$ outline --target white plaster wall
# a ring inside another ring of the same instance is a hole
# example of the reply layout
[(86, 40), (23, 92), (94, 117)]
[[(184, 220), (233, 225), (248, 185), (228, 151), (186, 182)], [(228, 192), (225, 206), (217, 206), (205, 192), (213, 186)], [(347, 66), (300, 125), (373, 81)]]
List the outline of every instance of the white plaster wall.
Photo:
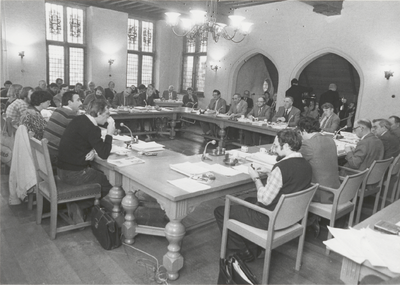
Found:
[[(127, 30), (128, 14), (124, 13), (95, 7), (88, 7), (87, 12), (87, 81), (94, 81), (96, 85), (99, 85), (107, 88), (109, 81), (114, 81), (116, 85), (115, 89), (119, 92), (123, 91), (126, 86), (127, 38)], [(108, 62), (110, 58), (115, 60), (111, 67)]]
[[(274, 63), (279, 73), (278, 99), (281, 103), (285, 92), (290, 85), (290, 81), (293, 77), (297, 77), (308, 63), (320, 55), (329, 52), (333, 52), (343, 57), (353, 64), (360, 76), (361, 81), (358, 110), (358, 117), (375, 118), (400, 113), (400, 28), (400, 18), (397, 13), (400, 9), (400, 1), (344, 1), (341, 15), (329, 17), (314, 13), (311, 6), (300, 2), (292, 1), (289, 1), (251, 7), (236, 10), (236, 14), (244, 16), (255, 23), (251, 33), (241, 44), (235, 44), (222, 39), (216, 44), (210, 41), (208, 56), (210, 61), (218, 61), (222, 67), (216, 73), (208, 70), (206, 78), (206, 101), (210, 101), (212, 89), (220, 89), (225, 99), (235, 91), (238, 71), (245, 61), (256, 53), (262, 53)], [(397, 74), (389, 80), (384, 79), (383, 71), (386, 64), (390, 64)], [(390, 97), (395, 93), (395, 98)]]
[[(45, 17), (44, 0), (32, 0), (28, 1), (8, 0), (1, 0), (1, 7), (2, 39), (1, 65), (2, 63), (1, 82), (2, 87), (5, 80), (10, 80), (14, 83), (18, 83), (25, 86), (37, 87), (39, 80), (46, 80), (46, 56), (45, 33)], [(25, 56), (22, 60), (18, 55), (20, 51), (25, 51)]]

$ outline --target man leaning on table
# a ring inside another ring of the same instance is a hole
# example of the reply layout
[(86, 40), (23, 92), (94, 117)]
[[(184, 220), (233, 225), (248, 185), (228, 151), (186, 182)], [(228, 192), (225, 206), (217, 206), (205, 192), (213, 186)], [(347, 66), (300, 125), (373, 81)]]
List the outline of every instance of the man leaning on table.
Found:
[[(374, 160), (382, 160), (384, 153), (384, 148), (383, 144), (380, 139), (375, 136), (371, 131), (372, 125), (370, 121), (366, 119), (361, 119), (354, 123), (353, 131), (357, 136), (360, 140), (355, 148), (348, 146), (345, 147), (346, 156), (345, 159), (347, 161), (344, 167), (362, 171), (370, 167)], [(350, 171), (347, 171), (342, 169), (340, 174), (344, 176), (350, 174), (354, 174)]]
[[(93, 183), (99, 183), (101, 186), (101, 197), (106, 196), (112, 187), (104, 173), (92, 168), (90, 162), (95, 158), (95, 151), (99, 157), (106, 160), (110, 154), (112, 146), (112, 136), (115, 130), (115, 122), (110, 116), (109, 108), (104, 101), (93, 101), (89, 106), (85, 115), (78, 116), (73, 119), (66, 128), (60, 142), (58, 157), (57, 172), (60, 180), (67, 184), (73, 185), (77, 185)], [(83, 215), (82, 210), (78, 204), (69, 203), (69, 206), (73, 212), (74, 222), (83, 222)], [(107, 122), (107, 133), (103, 141), (100, 127), (97, 125), (103, 125)]]
[(293, 106), (293, 98), (291, 97), (285, 97), (284, 102), (284, 106), (279, 107), (279, 108), (275, 115), (272, 119), (272, 122), (277, 122), (288, 123), (289, 128), (290, 127), (296, 127), (298, 122), (300, 119), (300, 110), (297, 108)]
[[(294, 130), (286, 129), (280, 131), (275, 138), (273, 146), (273, 150), (278, 154), (277, 162), (273, 168), (271, 173), (268, 177), (266, 185), (263, 185), (257, 172), (249, 166), (248, 170), (249, 174), (255, 183), (257, 190), (257, 197), (248, 197), (246, 201), (267, 209), (273, 211), (281, 195), (284, 194), (294, 193), (305, 189), (310, 186), (312, 175), (312, 170), (310, 164), (304, 159), (299, 151), (302, 144), (300, 135)], [(230, 218), (247, 224), (254, 227), (266, 230), (268, 229), (269, 217), (241, 205), (233, 205), (230, 210)], [(228, 232), (228, 250), (237, 252), (244, 262), (248, 262), (253, 261), (257, 255), (257, 246), (233, 232)], [(222, 232), (224, 215), (224, 206), (220, 206), (215, 209), (214, 214), (219, 228)]]
[(132, 94), (132, 89), (129, 87), (128, 87), (122, 92), (118, 93), (115, 95), (113, 100), (112, 103), (113, 108), (117, 108), (119, 106), (134, 106), (136, 105), (135, 102), (134, 94)]

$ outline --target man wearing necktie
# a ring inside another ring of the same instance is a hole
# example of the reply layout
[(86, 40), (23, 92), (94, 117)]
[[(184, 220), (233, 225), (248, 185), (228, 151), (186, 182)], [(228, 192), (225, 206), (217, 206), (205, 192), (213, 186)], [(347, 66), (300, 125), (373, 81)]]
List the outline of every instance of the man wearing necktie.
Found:
[(293, 98), (291, 97), (286, 97), (284, 100), (284, 106), (279, 107), (278, 111), (272, 119), (272, 122), (284, 123), (288, 123), (289, 128), (290, 127), (296, 127), (298, 122), (300, 119), (300, 110), (297, 108), (293, 106)]
[[(206, 111), (208, 112), (206, 113), (220, 113), (225, 114), (226, 112), (226, 102), (222, 97), (221, 99), (221, 94), (219, 90), (214, 90), (213, 93), (213, 98), (211, 99)], [(214, 137), (218, 135), (219, 128), (213, 123), (200, 122), (204, 135), (213, 136), (215, 136)]]
[[(252, 120), (256, 119), (260, 121), (267, 120), (269, 120), (270, 116), (271, 108), (267, 105), (266, 104), (266, 98), (262, 96), (257, 99), (256, 105), (252, 109), (246, 117)], [(244, 141), (245, 145), (256, 145), (260, 143), (269, 143), (268, 136), (262, 135), (248, 131), (244, 131)]]
[(326, 103), (321, 106), (321, 107), (323, 111), (323, 114), (320, 120), (320, 127), (322, 131), (333, 133), (337, 130), (339, 129), (340, 121), (340, 120), (339, 116), (334, 113), (334, 106), (330, 103)]
[(177, 93), (178, 92), (174, 91), (174, 87), (175, 86), (171, 85), (167, 88), (169, 89), (164, 91), (163, 92), (162, 98), (166, 100), (177, 100)]

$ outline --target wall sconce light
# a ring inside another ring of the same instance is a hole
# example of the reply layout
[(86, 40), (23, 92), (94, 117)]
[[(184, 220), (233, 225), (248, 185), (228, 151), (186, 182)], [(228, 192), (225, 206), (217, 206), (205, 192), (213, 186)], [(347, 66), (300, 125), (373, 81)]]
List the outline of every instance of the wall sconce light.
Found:
[(393, 77), (393, 73), (395, 72), (388, 70), (390, 71), (385, 71), (385, 77), (388, 81), (390, 77)]
[(24, 51), (21, 51), (20, 50), (19, 55), (21, 58), (22, 60), (24, 56), (25, 56)]
[(210, 65), (211, 70), (212, 70), (216, 72), (220, 67), (217, 65)]
[(109, 59), (108, 62), (110, 66), (114, 63), (115, 60), (113, 59)]

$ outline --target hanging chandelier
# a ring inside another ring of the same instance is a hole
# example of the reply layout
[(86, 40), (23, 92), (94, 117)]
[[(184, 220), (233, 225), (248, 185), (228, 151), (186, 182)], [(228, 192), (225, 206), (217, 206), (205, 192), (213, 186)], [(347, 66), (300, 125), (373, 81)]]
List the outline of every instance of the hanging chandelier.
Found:
[(220, 37), (235, 43), (240, 43), (249, 34), (252, 23), (244, 22), (245, 17), (236, 15), (230, 15), (229, 17), (231, 24), (228, 26), (222, 23), (217, 23), (216, 18), (216, 1), (214, 6), (210, 6), (211, 8), (209, 13), (201, 10), (190, 10), (191, 18), (180, 18), (181, 13), (173, 12), (169, 12), (165, 13), (167, 17), (166, 19), (167, 23), (172, 29), (176, 36), (187, 37), (191, 40), (195, 38), (207, 38), (210, 32), (215, 43), (216, 41), (217, 43)]

